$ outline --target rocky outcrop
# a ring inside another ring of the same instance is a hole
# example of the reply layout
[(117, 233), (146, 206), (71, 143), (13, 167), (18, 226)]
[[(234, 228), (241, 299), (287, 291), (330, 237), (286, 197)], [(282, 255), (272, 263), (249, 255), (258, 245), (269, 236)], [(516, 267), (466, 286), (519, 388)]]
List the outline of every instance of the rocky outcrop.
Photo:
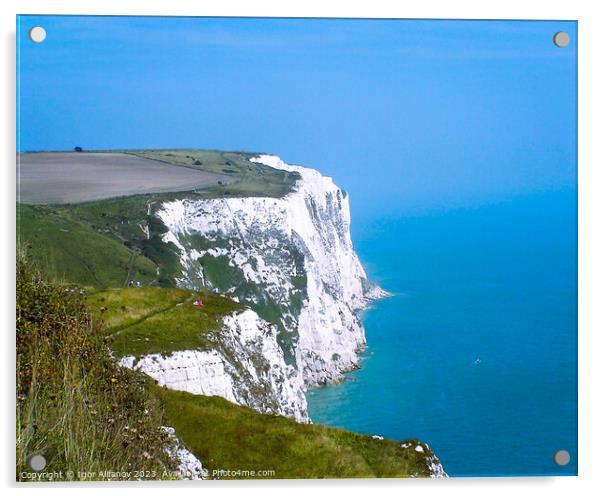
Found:
[(181, 479), (198, 480), (206, 478), (208, 474), (207, 470), (203, 468), (201, 461), (191, 452), (184, 446), (176, 435), (174, 427), (162, 427), (174, 444), (172, 446), (168, 451), (175, 459), (177, 463), (177, 478)]
[(152, 354), (137, 359), (131, 356), (122, 358), (121, 365), (146, 373), (161, 385), (172, 389), (210, 396), (220, 396), (234, 403), (250, 407), (262, 413), (278, 414), (292, 418), (300, 422), (308, 422), (306, 399), (302, 391), (300, 375), (293, 367), (285, 363), (282, 351), (277, 343), (275, 326), (259, 318), (253, 310), (246, 310), (224, 317), (221, 329), (210, 338), (215, 342), (215, 347), (209, 350), (191, 350), (177, 351), (167, 355)]

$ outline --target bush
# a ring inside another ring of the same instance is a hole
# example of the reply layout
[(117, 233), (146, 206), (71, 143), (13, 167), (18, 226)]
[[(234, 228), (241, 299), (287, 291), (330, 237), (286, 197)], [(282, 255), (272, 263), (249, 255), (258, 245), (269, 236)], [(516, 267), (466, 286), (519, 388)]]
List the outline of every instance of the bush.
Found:
[[(35, 454), (42, 454), (47, 460), (45, 471), (63, 471), (67, 479), (79, 479), (78, 471), (98, 472), (105, 470), (121, 471), (148, 470), (150, 478), (159, 478), (164, 470), (172, 470), (176, 463), (167, 452), (173, 443), (162, 429), (162, 409), (148, 392), (149, 378), (116, 365), (110, 356), (102, 331), (91, 318), (85, 307), (81, 289), (67, 288), (47, 282), (29, 262), (19, 255), (17, 263), (16, 308), (17, 387), (16, 438), (17, 480), (26, 480), (22, 473), (29, 471), (27, 462)], [(122, 478), (136, 478), (132, 475)]]

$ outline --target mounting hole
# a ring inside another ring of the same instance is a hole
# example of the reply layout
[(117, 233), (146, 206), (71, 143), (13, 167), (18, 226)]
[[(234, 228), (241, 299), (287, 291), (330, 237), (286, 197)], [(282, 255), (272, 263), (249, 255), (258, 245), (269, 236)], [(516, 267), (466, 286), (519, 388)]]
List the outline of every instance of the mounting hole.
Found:
[(42, 43), (46, 38), (46, 31), (43, 27), (37, 26), (33, 27), (29, 30), (29, 36), (32, 41), (36, 43)]
[(34, 456), (30, 458), (29, 463), (30, 468), (35, 471), (39, 471), (43, 470), (46, 466), (46, 460), (44, 456), (40, 455), (34, 455)]
[(569, 464), (570, 460), (570, 455), (568, 451), (564, 450), (560, 450), (555, 453), (554, 458), (555, 463), (560, 466), (565, 466)]
[(563, 31), (559, 31), (561, 32), (558, 32), (554, 35), (553, 40), (555, 45), (560, 48), (564, 48), (568, 46), (570, 42), (570, 39), (569, 34)]

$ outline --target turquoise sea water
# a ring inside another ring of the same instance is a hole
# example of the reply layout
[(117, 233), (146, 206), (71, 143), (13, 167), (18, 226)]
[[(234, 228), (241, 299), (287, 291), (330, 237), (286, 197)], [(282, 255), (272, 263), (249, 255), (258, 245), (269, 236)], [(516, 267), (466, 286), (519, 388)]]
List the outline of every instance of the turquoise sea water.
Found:
[[(350, 374), (348, 382), (311, 391), (308, 396), (312, 420), (365, 433), (382, 435), (395, 439), (420, 438), (432, 447), (451, 476), (576, 474), (577, 468), (577, 334), (576, 195), (572, 192), (560, 192), (515, 200), (481, 208), (448, 211), (435, 214), (381, 218), (353, 218), (354, 245), (371, 278), (393, 294), (363, 313), (368, 343), (361, 369)], [(552, 457), (558, 449), (567, 449), (573, 458), (567, 467), (556, 466)]]

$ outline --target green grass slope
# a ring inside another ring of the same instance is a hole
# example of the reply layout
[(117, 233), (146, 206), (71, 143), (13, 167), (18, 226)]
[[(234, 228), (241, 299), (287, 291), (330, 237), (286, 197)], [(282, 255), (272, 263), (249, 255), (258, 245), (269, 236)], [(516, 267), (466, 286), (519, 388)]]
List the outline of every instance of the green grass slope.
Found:
[(81, 223), (92, 227), (95, 231), (103, 236), (121, 244), (130, 250), (143, 256), (154, 263), (156, 268), (155, 272), (156, 282), (159, 286), (170, 287), (175, 286), (175, 278), (182, 272), (176, 246), (162, 242), (162, 236), (167, 230), (159, 218), (153, 215), (153, 209), (158, 207), (160, 201), (173, 199), (172, 195), (163, 195), (149, 196), (140, 195), (135, 196), (56, 207), (56, 209), (77, 219)]
[(115, 238), (107, 235), (96, 225), (90, 224), (67, 209), (18, 204), (17, 230), (18, 242), (30, 258), (35, 260), (44, 273), (56, 280), (101, 288), (110, 287), (121, 287), (130, 279), (140, 280), (147, 284), (156, 279), (156, 265), (137, 250), (129, 248)]
[[(260, 414), (251, 409), (233, 404), (219, 397), (209, 397), (174, 391), (155, 386), (153, 390), (163, 405), (168, 422), (175, 427), (180, 438), (196, 456), (201, 459), (210, 476), (227, 479), (250, 478), (248, 474), (237, 471), (271, 471), (254, 476), (258, 478), (342, 478), (365, 477), (426, 477), (430, 475), (428, 459), (433, 453), (423, 444), (424, 452), (420, 453), (413, 449), (417, 443), (411, 440), (411, 446), (404, 448), (401, 443), (388, 440), (381, 440), (340, 429), (330, 428), (322, 425), (300, 424), (283, 417)], [(216, 474), (216, 470), (231, 471)]]
[[(153, 353), (168, 354), (173, 351), (195, 349), (214, 349), (220, 347), (219, 333), (223, 316), (242, 309), (243, 306), (229, 299), (213, 293), (163, 288), (126, 288), (126, 289), (97, 292), (89, 296), (87, 304), (91, 312), (105, 324), (106, 330), (111, 336), (110, 342), (116, 356), (134, 356), (139, 357)], [(199, 298), (204, 302), (204, 307), (196, 307), (191, 303)]]

